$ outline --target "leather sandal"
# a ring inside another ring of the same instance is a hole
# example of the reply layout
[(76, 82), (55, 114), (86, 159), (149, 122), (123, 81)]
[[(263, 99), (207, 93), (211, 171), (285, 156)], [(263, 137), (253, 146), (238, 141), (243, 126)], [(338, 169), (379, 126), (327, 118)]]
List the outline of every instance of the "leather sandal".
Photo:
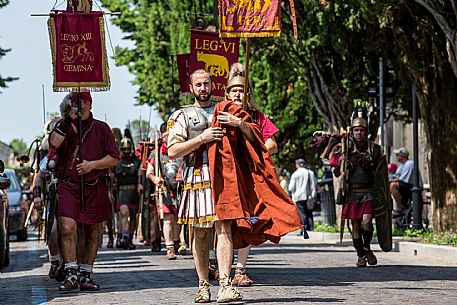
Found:
[(77, 274), (77, 271), (74, 269), (68, 269), (66, 272), (66, 277), (65, 279), (59, 287), (59, 291), (71, 291), (79, 289), (79, 282)]
[(194, 302), (197, 303), (209, 303), (211, 302), (210, 297), (211, 299), (211, 295), (210, 288), (211, 286), (208, 281), (205, 280), (200, 284), (198, 289), (195, 295), (194, 296)]
[(91, 278), (91, 274), (88, 272), (81, 272), (80, 283), (80, 290), (83, 291), (95, 291), (100, 289), (100, 286), (94, 282)]
[(245, 268), (236, 268), (235, 270), (235, 274), (232, 283), (233, 286), (240, 286), (244, 287), (251, 286), (253, 285), (253, 281), (250, 279), (246, 273)]

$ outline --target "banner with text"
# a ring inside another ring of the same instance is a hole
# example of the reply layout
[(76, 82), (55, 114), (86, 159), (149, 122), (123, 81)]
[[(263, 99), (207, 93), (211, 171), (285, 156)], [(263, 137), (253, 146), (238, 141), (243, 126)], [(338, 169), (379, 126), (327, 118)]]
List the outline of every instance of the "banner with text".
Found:
[(191, 53), (189, 59), (189, 74), (198, 69), (206, 69), (212, 76), (213, 88), (212, 95), (214, 96), (225, 97), (225, 89), (229, 75), (230, 67), (233, 63), (238, 62), (239, 50), (239, 38), (229, 38), (221, 39), (217, 32), (209, 32), (205, 31), (191, 30)]
[(279, 36), (281, 31), (280, 23), (281, 9), (279, 0), (218, 0), (220, 19), (220, 37), (270, 37)]
[(53, 72), (54, 76), (53, 87), (54, 91), (66, 91), (72, 88), (79, 88), (83, 87), (97, 91), (109, 90), (110, 83), (106, 50), (105, 45), (104, 20), (102, 12), (92, 12), (90, 13), (52, 13), (48, 21), (53, 65)]

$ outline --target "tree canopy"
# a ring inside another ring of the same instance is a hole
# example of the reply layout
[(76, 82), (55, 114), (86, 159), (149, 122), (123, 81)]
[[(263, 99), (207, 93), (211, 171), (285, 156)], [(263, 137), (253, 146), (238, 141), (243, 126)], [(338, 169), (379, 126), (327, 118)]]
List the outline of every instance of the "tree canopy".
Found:
[[(457, 5), (453, 0), (370, 0), (354, 0), (338, 1), (322, 0), (318, 1), (296, 1), (295, 6), (300, 40), (294, 41), (290, 18), (289, 1), (282, 1), (282, 35), (277, 38), (260, 38), (252, 40), (250, 56), (250, 78), (258, 108), (270, 117), (279, 128), (278, 143), (281, 149), (275, 164), (285, 166), (296, 157), (304, 157), (310, 162), (316, 154), (307, 149), (307, 143), (312, 131), (319, 129), (334, 131), (347, 125), (355, 99), (367, 100), (376, 110), (380, 106), (368, 97), (367, 86), (376, 80), (379, 58), (385, 58), (386, 72), (395, 87), (396, 97), (388, 101), (387, 116), (411, 112), (411, 87), (414, 82), (418, 89), (420, 112), (425, 123), (430, 147), (430, 162), (434, 165), (431, 177), (433, 198), (436, 203), (436, 228), (440, 230), (452, 230), (457, 222), (457, 144), (452, 138), (457, 132), (457, 123), (451, 110), (456, 108), (455, 96), (457, 89), (457, 38), (455, 34)], [(206, 1), (102, 0), (104, 6), (113, 11), (121, 11), (121, 16), (112, 20), (135, 44), (134, 48), (117, 48), (117, 60), (119, 65), (126, 65), (135, 76), (135, 84), (139, 85), (138, 102), (156, 105), (165, 118), (185, 100), (177, 96), (178, 74), (172, 55), (189, 52), (189, 30), (198, 10), (210, 24), (216, 25), (213, 16), (214, 4)]]
[[(19, 78), (13, 77), (5, 77), (0, 74), (0, 93), (1, 93), (3, 89), (8, 87), (7, 84), (7, 83), (18, 79)], [(4, 49), (0, 47), (0, 60), (11, 50), (9, 49)], [(3, 6), (4, 8), (9, 2), (9, 0), (0, 0), (0, 10)]]

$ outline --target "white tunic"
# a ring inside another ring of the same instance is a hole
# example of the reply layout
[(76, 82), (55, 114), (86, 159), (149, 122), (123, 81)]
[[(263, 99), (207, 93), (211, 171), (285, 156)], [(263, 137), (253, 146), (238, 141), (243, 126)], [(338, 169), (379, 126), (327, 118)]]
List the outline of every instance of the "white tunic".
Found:
[[(183, 175), (184, 186), (179, 208), (178, 217), (178, 223), (185, 224), (189, 224), (196, 227), (200, 227), (209, 228), (213, 226), (213, 221), (218, 220), (214, 208), (214, 203), (212, 195), (210, 174), (208, 164), (204, 163), (201, 167), (197, 168), (193, 166), (184, 166)], [(167, 146), (170, 147), (175, 144), (184, 142), (188, 140), (188, 135), (189, 119), (187, 113), (182, 109), (174, 112), (168, 120), (167, 129), (169, 133)], [(208, 119), (209, 125), (213, 117), (211, 112)]]

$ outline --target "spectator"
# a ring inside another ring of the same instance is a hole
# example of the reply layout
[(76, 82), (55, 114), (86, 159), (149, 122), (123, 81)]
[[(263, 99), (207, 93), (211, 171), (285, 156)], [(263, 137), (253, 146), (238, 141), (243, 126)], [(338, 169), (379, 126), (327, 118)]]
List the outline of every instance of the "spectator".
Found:
[(296, 170), (291, 176), (288, 188), (293, 200), (296, 204), (303, 221), (306, 230), (311, 231), (313, 230), (313, 208), (311, 205), (311, 201), (314, 201), (316, 194), (316, 188), (315, 177), (314, 173), (310, 170), (305, 168), (305, 163), (304, 159), (297, 159), (295, 162), (296, 166)]
[[(408, 201), (412, 196), (412, 189), (414, 185), (413, 182), (414, 164), (413, 160), (409, 160), (409, 151), (403, 147), (398, 149), (394, 150), (395, 155), (396, 153), (397, 160), (400, 164), (395, 172), (395, 176), (398, 178), (391, 181), (390, 190), (397, 204), (397, 212), (392, 216), (397, 217), (403, 216), (404, 212), (408, 205)], [(423, 185), (422, 184), (422, 180), (419, 174), (419, 186)]]

